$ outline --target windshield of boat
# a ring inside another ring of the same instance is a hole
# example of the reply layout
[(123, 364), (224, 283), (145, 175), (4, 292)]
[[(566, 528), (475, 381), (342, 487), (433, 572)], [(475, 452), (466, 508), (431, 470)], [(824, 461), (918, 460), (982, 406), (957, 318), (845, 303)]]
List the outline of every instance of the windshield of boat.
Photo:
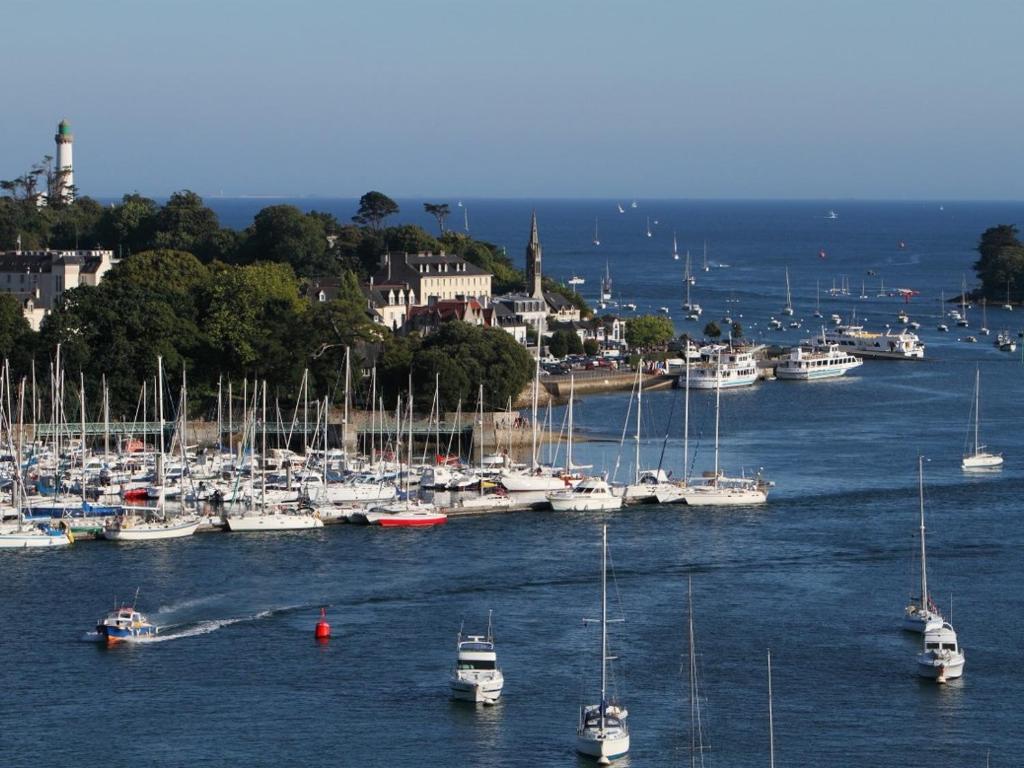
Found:
[(496, 662), (493, 660), (459, 660), (457, 664), (457, 670), (492, 670), (496, 669)]

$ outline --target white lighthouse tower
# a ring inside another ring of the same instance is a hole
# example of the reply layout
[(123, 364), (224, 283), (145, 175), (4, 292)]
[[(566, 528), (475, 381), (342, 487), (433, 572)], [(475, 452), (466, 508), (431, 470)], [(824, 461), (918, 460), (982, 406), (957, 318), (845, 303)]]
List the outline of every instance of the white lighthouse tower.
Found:
[(56, 170), (54, 178), (54, 188), (52, 192), (55, 198), (67, 203), (72, 202), (74, 198), (73, 152), (73, 137), (70, 124), (65, 118), (59, 124), (55, 137), (56, 145)]

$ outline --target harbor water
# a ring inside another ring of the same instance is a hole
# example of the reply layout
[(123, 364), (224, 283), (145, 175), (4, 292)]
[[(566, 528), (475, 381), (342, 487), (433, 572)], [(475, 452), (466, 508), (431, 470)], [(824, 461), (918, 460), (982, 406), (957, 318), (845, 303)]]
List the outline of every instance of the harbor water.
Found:
[[(595, 698), (599, 683), (599, 629), (582, 621), (599, 613), (600, 525), (608, 523), (612, 565), (611, 636), (615, 690), (630, 712), (632, 751), (618, 766), (674, 766), (690, 760), (686, 660), (686, 580), (692, 576), (702, 716), (706, 735), (705, 765), (764, 766), (769, 751), (766, 651), (772, 649), (776, 760), (786, 766), (973, 766), (1014, 764), (1024, 726), (1024, 678), (1018, 663), (1024, 629), (1024, 536), (1018, 513), (1024, 484), (1024, 431), (1019, 406), (1024, 370), (1019, 356), (999, 352), (985, 336), (974, 345), (959, 340), (980, 325), (977, 306), (969, 329), (938, 334), (939, 294), (955, 295), (975, 256), (971, 250), (985, 227), (1020, 219), (1020, 206), (917, 203), (646, 203), (619, 216), (612, 201), (538, 203), (548, 273), (584, 276), (593, 290), (608, 261), (618, 299), (651, 311), (666, 305), (681, 331), (682, 266), (671, 258), (671, 226), (699, 265), (706, 236), (712, 266), (691, 289), (710, 320), (730, 309), (754, 338), (791, 343), (813, 332), (810, 314), (820, 284), (822, 312), (867, 315), (869, 328), (881, 329), (902, 308), (922, 323), (923, 362), (869, 361), (843, 379), (815, 383), (767, 382), (721, 394), (721, 465), (731, 474), (761, 470), (777, 485), (762, 508), (717, 509), (651, 505), (610, 513), (521, 512), (458, 518), (431, 530), (393, 530), (350, 525), (281, 534), (212, 534), (134, 545), (84, 541), (58, 552), (6, 552), (1, 559), (0, 625), (4, 630), (2, 763), (6, 766), (153, 765), (581, 766), (573, 747), (578, 705)], [(955, 625), (967, 657), (964, 677), (941, 687), (915, 677), (920, 637), (899, 631), (902, 609), (917, 587), (917, 455), (924, 455), (929, 581), (934, 600)], [(682, 392), (658, 391), (644, 397), (641, 465), (710, 470), (713, 460), (714, 392), (691, 393), (689, 452), (684, 459)], [(635, 470), (628, 393), (587, 397), (576, 404), (575, 421), (587, 437), (573, 457), (626, 482)], [(493, 609), (499, 663), (506, 679), (502, 701), (489, 709), (450, 701), (447, 689), (458, 630), (482, 631)], [(161, 627), (157, 640), (106, 648), (82, 640), (117, 597), (130, 600), (139, 587), (139, 608)], [(524, 202), (467, 201), (475, 233), (519, 255), (531, 206)], [(959, 469), (979, 367), (983, 439), (1007, 459), (1002, 471), (968, 474)], [(787, 266), (803, 331), (761, 332), (783, 304)], [(1018, 332), (1024, 312), (996, 307), (988, 308), (988, 327)], [(329, 644), (316, 645), (312, 632), (324, 604), (334, 632)], [(880, 282), (921, 292), (909, 302), (878, 295)], [(847, 275), (853, 296), (825, 297), (839, 275)], [(223, 201), (222, 221), (252, 201)], [(590, 245), (595, 214), (601, 217), (601, 247)], [(659, 219), (648, 239), (640, 216)], [(863, 278), (872, 298), (857, 299)]]

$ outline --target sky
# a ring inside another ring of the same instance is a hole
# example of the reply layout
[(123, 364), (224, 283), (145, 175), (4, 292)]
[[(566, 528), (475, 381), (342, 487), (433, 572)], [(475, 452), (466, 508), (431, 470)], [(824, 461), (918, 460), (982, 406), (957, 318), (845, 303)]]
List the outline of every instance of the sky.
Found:
[(1024, 107), (1019, 80), (1024, 68), (1024, 2), (991, 0), (404, 0), (0, 0), (6, 67), (0, 128), (0, 178), (14, 178), (54, 148), (53, 135), (62, 116), (70, 120), (75, 137), (75, 180), (81, 194), (104, 197), (135, 191), (159, 197), (187, 187), (201, 194), (352, 197), (374, 188), (394, 197), (621, 198), (1024, 199), (1020, 154), (1024, 139)]

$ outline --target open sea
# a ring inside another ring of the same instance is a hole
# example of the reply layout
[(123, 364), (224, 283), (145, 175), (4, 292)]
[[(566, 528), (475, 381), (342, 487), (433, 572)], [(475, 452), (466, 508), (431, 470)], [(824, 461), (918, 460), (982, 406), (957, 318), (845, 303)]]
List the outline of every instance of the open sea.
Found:
[[(753, 339), (792, 343), (818, 330), (811, 315), (820, 285), (821, 308), (881, 330), (906, 308), (927, 347), (924, 362), (870, 361), (840, 380), (809, 383), (769, 382), (721, 394), (722, 465), (731, 473), (761, 469), (777, 484), (764, 507), (719, 510), (656, 505), (604, 514), (513, 513), (453, 520), (434, 531), (338, 526), (304, 533), (198, 535), (188, 540), (129, 545), (85, 541), (60, 552), (5, 552), (1, 557), (0, 765), (6, 766), (438, 766), (497, 767), (590, 765), (574, 753), (577, 706), (597, 695), (599, 630), (581, 621), (599, 612), (600, 527), (608, 523), (613, 571), (611, 602), (615, 689), (630, 711), (632, 752), (616, 765), (650, 768), (688, 763), (690, 705), (686, 677), (686, 584), (692, 576), (702, 712), (707, 743), (702, 765), (761, 766), (768, 761), (767, 649), (772, 651), (776, 756), (778, 766), (986, 766), (1019, 765), (1024, 719), (1024, 526), (1020, 518), (1024, 475), (1021, 353), (1001, 353), (979, 332), (981, 308), (970, 309), (970, 328), (937, 333), (941, 301), (973, 285), (974, 248), (985, 227), (1024, 220), (1022, 203), (714, 202), (624, 201), (464, 200), (472, 234), (503, 246), (520, 262), (536, 206), (547, 274), (585, 277), (584, 294), (593, 299), (607, 264), (617, 300), (649, 313), (666, 306), (680, 331), (694, 328), (681, 311), (683, 261), (672, 260), (672, 233), (693, 258), (704, 323), (729, 312)], [(943, 687), (917, 679), (913, 669), (921, 638), (899, 631), (902, 609), (917, 583), (917, 455), (924, 454), (929, 574), (933, 598), (954, 622), (967, 657), (964, 677)], [(681, 392), (645, 393), (641, 464), (679, 472), (687, 459), (698, 472), (712, 465), (714, 392), (691, 394), (690, 458), (683, 457)], [(482, 631), (492, 609), (506, 690), (498, 706), (485, 709), (449, 701), (447, 687), (459, 626)], [(627, 481), (634, 467), (627, 392), (582, 398), (575, 408), (577, 425), (587, 438), (574, 457)], [(140, 607), (162, 627), (158, 640), (106, 649), (81, 640), (117, 597), (130, 598), (138, 586)], [(1007, 458), (1003, 470), (982, 474), (961, 472), (976, 370), (981, 370), (982, 439)], [(211, 200), (223, 224), (244, 227), (259, 208), (279, 200)], [(801, 329), (767, 333), (766, 324), (784, 305), (786, 267)], [(1002, 310), (1000, 301), (986, 311), (991, 333), (1024, 329), (1024, 309)], [(355, 200), (285, 200), (348, 218)], [(315, 645), (312, 631), (322, 604), (335, 632), (329, 645)], [(434, 226), (418, 201), (400, 201), (403, 220)], [(917, 290), (911, 301), (879, 294), (897, 287)], [(452, 202), (451, 226), (463, 226), (463, 211)], [(850, 285), (849, 295), (831, 297), (832, 283)], [(705, 239), (710, 269), (701, 271)], [(602, 244), (592, 245), (596, 217)]]

